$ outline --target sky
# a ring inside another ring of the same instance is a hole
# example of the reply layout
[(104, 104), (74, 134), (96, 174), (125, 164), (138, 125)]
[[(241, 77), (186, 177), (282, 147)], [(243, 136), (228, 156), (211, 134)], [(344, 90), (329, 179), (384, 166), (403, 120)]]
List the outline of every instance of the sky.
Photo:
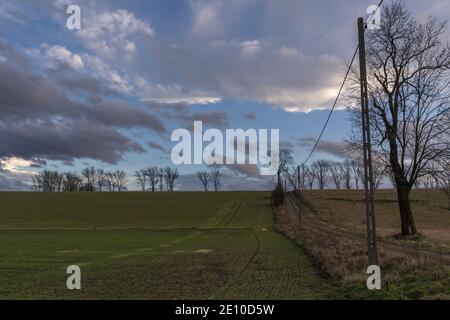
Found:
[[(205, 128), (280, 129), (280, 146), (291, 151), (296, 163), (303, 162), (320, 132), (338, 91), (346, 67), (356, 47), (356, 18), (366, 15), (366, 9), (378, 0), (172, 0), (156, 1), (48, 0), (36, 1), (0, 0), (0, 190), (29, 190), (31, 178), (38, 170), (78, 171), (89, 165), (111, 170), (124, 169), (128, 175), (128, 190), (138, 189), (132, 176), (136, 170), (150, 166), (174, 166), (169, 155), (176, 143), (171, 141), (171, 133), (178, 128), (192, 129), (194, 121), (201, 120)], [(348, 158), (343, 141), (351, 129), (345, 100), (341, 100), (311, 161), (322, 158), (340, 160)], [(224, 168), (224, 190), (266, 189), (274, 185), (271, 177), (261, 176), (257, 165), (229, 165)], [(450, 0), (408, 0), (406, 5), (419, 20), (431, 15), (446, 20), (450, 11)], [(198, 165), (182, 165), (177, 167), (182, 175), (175, 187), (179, 190), (197, 190), (202, 187), (195, 173), (203, 167)], [(81, 8), (81, 30), (68, 30), (66, 9), (73, 3)]]

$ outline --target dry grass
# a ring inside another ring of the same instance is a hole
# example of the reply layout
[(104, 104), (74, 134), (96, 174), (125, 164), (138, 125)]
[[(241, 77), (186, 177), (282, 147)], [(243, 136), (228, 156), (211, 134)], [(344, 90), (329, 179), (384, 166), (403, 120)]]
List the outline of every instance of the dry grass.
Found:
[[(322, 191), (308, 191), (304, 192), (305, 197), (309, 202), (313, 204), (315, 213), (319, 219), (334, 226), (338, 226), (346, 230), (360, 234), (365, 234), (365, 221), (364, 192), (353, 190), (349, 191), (337, 190), (324, 190)], [(415, 216), (418, 229), (422, 236), (422, 243), (434, 247), (439, 247), (450, 249), (450, 212), (447, 207), (447, 199), (444, 193), (436, 190), (413, 190), (411, 198), (413, 212)], [(400, 232), (400, 220), (395, 191), (391, 190), (378, 190), (375, 195), (377, 230), (378, 235), (384, 238), (392, 238)]]
[[(355, 191), (315, 191), (307, 193), (308, 201), (313, 202), (302, 206), (302, 212), (305, 216), (304, 222), (300, 225), (292, 206), (275, 210), (278, 225), (281, 232), (300, 246), (313, 259), (323, 275), (335, 285), (342, 288), (347, 298), (400, 299), (450, 299), (450, 272), (446, 267), (397, 249), (384, 242), (379, 243), (379, 265), (382, 271), (383, 286), (381, 291), (369, 291), (365, 288), (367, 261), (367, 245), (365, 239), (357, 235), (366, 231), (363, 216), (362, 193)], [(379, 223), (384, 236), (389, 237), (397, 231), (388, 227), (395, 219), (391, 212), (391, 205), (395, 199), (392, 192), (380, 191), (377, 196)], [(417, 194), (414, 209), (423, 208), (418, 214), (422, 219), (425, 214), (433, 215), (431, 219), (427, 220), (427, 230), (446, 230), (450, 222), (437, 223), (438, 219), (443, 219), (443, 212), (427, 209), (420, 198), (421, 194)], [(432, 205), (439, 208), (439, 202), (435, 201)], [(358, 224), (351, 224), (359, 216)], [(333, 224), (338, 224), (341, 228), (334, 228)], [(433, 196), (440, 197), (436, 192)], [(435, 241), (443, 241), (439, 238)]]
[(379, 264), (382, 271), (382, 291), (368, 291), (365, 286), (367, 261), (367, 251), (365, 250), (366, 244), (364, 240), (354, 237), (344, 237), (340, 234), (316, 229), (308, 225), (301, 226), (289, 219), (282, 207), (276, 213), (279, 230), (303, 249), (306, 254), (313, 260), (323, 276), (343, 291), (343, 297), (351, 299), (450, 299), (450, 272), (442, 266), (430, 263), (425, 263), (406, 255), (381, 247), (379, 254)]

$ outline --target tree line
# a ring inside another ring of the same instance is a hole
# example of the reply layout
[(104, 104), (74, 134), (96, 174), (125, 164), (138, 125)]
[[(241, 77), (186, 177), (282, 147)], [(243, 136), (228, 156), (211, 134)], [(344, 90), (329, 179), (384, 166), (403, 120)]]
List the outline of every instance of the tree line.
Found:
[[(343, 189), (347, 190), (364, 188), (364, 167), (362, 161), (354, 160), (335, 161), (325, 160), (318, 160), (309, 165), (293, 165), (290, 159), (280, 172), (280, 177), (285, 179), (291, 189), (296, 190), (307, 190), (332, 188), (338, 190)], [(417, 189), (440, 189), (448, 194), (449, 189), (450, 175), (449, 170), (444, 171), (436, 169), (428, 171), (416, 180), (413, 187)], [(374, 188), (379, 189), (384, 181), (389, 181), (395, 189), (395, 178), (389, 168), (381, 163), (373, 162), (373, 170)]]
[(223, 186), (222, 181), (222, 174), (218, 166), (216, 165), (212, 165), (209, 170), (204, 169), (198, 172), (197, 175), (202, 185), (204, 191), (207, 192), (210, 190), (210, 186), (216, 192), (220, 190)]
[(49, 192), (72, 192), (85, 191), (89, 192), (98, 191), (103, 191), (107, 190), (112, 192), (125, 190), (127, 181), (125, 171), (121, 170), (117, 170), (112, 172), (108, 172), (101, 168), (97, 168), (89, 166), (82, 170), (80, 175), (76, 172), (60, 172), (45, 169), (32, 177), (32, 183), (34, 191)]
[(151, 166), (153, 167), (150, 167), (138, 170), (135, 173), (135, 177), (138, 185), (142, 191), (152, 191), (150, 192), (160, 191), (161, 192), (165, 190), (169, 192), (174, 192), (175, 182), (180, 176), (178, 170), (168, 166), (164, 167)]

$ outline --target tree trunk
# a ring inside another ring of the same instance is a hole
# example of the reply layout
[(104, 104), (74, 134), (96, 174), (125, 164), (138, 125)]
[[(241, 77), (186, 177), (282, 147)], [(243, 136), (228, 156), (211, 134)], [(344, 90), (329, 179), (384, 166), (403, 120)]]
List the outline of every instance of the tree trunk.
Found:
[(409, 197), (411, 188), (405, 183), (397, 182), (397, 189), (398, 203), (400, 212), (401, 224), (401, 234), (404, 236), (413, 235), (417, 234), (417, 231), (413, 214), (410, 205), (410, 201)]

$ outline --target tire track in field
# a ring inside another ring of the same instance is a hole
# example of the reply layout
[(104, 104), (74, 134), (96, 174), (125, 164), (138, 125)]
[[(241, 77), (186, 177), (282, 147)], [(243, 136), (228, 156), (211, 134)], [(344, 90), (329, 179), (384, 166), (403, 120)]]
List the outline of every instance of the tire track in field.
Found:
[(226, 291), (232, 281), (233, 281), (238, 277), (242, 275), (247, 271), (249, 270), (252, 263), (255, 260), (261, 249), (261, 242), (256, 233), (254, 229), (245, 229), (252, 233), (252, 234), (256, 241), (256, 248), (246, 263), (241, 270), (240, 270), (234, 274), (229, 276), (228, 278), (220, 289), (216, 291), (216, 293), (208, 298), (209, 300), (213, 300), (215, 299)]

